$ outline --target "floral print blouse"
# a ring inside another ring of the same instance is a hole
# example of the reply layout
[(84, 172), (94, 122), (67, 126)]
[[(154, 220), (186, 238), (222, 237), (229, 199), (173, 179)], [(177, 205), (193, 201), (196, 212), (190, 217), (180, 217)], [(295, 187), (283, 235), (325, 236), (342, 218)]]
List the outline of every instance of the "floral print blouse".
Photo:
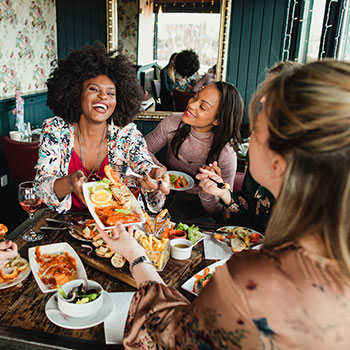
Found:
[[(49, 207), (59, 212), (64, 212), (70, 209), (72, 201), (70, 193), (60, 201), (54, 191), (54, 183), (56, 179), (67, 175), (69, 165), (74, 147), (74, 129), (73, 125), (66, 122), (61, 118), (56, 116), (45, 120), (43, 124), (38, 161), (36, 167), (36, 179), (39, 183), (39, 192), (44, 203)], [(144, 174), (150, 170), (154, 164), (148, 152), (146, 143), (143, 136), (134, 123), (130, 123), (124, 127), (114, 126), (108, 125), (108, 160), (110, 165), (120, 170), (122, 166), (129, 166), (137, 173)], [(165, 200), (165, 196), (159, 191), (148, 193), (145, 190), (143, 193), (146, 199), (147, 205), (151, 211), (158, 212), (164, 204)]]
[(266, 228), (271, 211), (275, 203), (275, 199), (269, 190), (257, 183), (250, 174), (249, 167), (249, 163), (248, 165), (242, 186), (242, 190), (235, 193), (231, 191), (231, 203), (228, 205), (221, 201), (220, 202), (223, 206), (223, 214), (221, 218), (216, 218), (220, 221), (223, 221), (225, 224), (248, 227), (254, 229), (263, 234)]
[(179, 73), (175, 72), (175, 87), (177, 90), (184, 91), (192, 91), (193, 88), (196, 84), (201, 78), (201, 75), (197, 72), (195, 72), (192, 76), (188, 77), (182, 77)]
[(338, 266), (334, 260), (315, 255), (296, 243), (289, 243), (273, 249), (258, 251), (252, 250), (234, 254), (226, 264), (216, 270), (214, 275), (195, 300), (191, 303), (177, 290), (155, 282), (144, 282), (138, 289), (132, 300), (125, 328), (123, 345), (125, 349), (156, 350), (160, 349), (175, 350), (185, 349), (214, 350), (261, 350), (265, 349), (276, 350), (288, 349), (323, 350), (330, 349), (349, 350), (350, 314), (350, 283), (340, 274)]

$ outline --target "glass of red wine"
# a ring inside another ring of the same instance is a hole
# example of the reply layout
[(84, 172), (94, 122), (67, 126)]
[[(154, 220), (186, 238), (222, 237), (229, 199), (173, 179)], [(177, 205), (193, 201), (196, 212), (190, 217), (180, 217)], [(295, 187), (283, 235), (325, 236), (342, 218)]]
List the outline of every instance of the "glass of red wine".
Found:
[[(18, 199), (21, 206), (29, 215), (30, 220), (33, 222), (34, 214), (39, 208), (42, 202), (38, 195), (37, 188), (37, 183), (34, 181), (27, 181), (19, 184), (18, 195)], [(44, 234), (35, 232), (32, 225), (31, 226), (29, 232), (26, 232), (22, 237), (25, 241), (30, 242), (34, 242), (42, 239)]]

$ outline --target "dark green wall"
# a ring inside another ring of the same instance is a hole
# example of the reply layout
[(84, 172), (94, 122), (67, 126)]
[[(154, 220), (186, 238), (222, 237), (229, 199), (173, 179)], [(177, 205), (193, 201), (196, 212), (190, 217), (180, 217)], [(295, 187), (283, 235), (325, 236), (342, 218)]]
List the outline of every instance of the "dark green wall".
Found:
[(93, 44), (98, 40), (107, 45), (107, 34), (106, 11), (106, 1), (102, 0), (56, 0), (57, 31), (58, 57), (61, 59), (66, 57), (69, 53), (71, 49), (79, 49), (83, 44), (88, 43)]
[[(32, 128), (37, 128), (41, 127), (43, 120), (52, 116), (53, 116), (53, 112), (46, 106), (46, 93), (40, 93), (27, 96), (23, 96), (24, 102), (24, 121), (31, 123)], [(15, 97), (10, 99), (2, 100), (0, 103), (0, 136), (8, 135), (10, 130), (15, 130), (15, 117), (12, 112), (15, 107)]]
[[(285, 18), (288, 0), (233, 0), (232, 4), (227, 71), (226, 80), (236, 86), (240, 92), (247, 106), (252, 95), (258, 84), (264, 80), (266, 69), (281, 59), (284, 31)], [(245, 115), (244, 123), (248, 123), (247, 115)]]

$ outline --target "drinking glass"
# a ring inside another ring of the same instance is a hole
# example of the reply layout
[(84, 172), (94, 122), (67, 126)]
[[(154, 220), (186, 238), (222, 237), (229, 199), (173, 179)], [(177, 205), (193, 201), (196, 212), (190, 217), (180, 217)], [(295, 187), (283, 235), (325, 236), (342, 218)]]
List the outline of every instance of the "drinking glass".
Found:
[[(37, 183), (34, 181), (27, 181), (19, 184), (18, 195), (18, 199), (21, 206), (29, 215), (30, 220), (33, 221), (34, 214), (40, 206), (42, 202), (38, 195), (37, 188)], [(33, 228), (32, 223), (29, 232), (25, 233), (22, 238), (28, 242), (34, 242), (43, 239), (43, 234), (35, 232)]]

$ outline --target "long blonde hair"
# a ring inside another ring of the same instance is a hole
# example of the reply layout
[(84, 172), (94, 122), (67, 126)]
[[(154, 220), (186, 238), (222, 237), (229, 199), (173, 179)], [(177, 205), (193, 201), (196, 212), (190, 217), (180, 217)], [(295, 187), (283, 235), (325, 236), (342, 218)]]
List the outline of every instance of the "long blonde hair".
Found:
[(329, 256), (337, 260), (344, 274), (350, 278), (350, 64), (332, 60), (325, 60), (307, 64), (297, 69), (283, 73), (261, 87), (255, 96), (250, 106), (250, 116), (256, 115), (261, 99), (265, 99), (264, 106), (268, 121), (269, 136), (268, 145), (271, 150), (284, 156), (287, 162), (287, 167), (282, 187), (275, 207), (271, 216), (266, 230), (264, 242), (265, 247), (273, 247), (296, 239), (307, 233), (317, 233), (323, 241)]

